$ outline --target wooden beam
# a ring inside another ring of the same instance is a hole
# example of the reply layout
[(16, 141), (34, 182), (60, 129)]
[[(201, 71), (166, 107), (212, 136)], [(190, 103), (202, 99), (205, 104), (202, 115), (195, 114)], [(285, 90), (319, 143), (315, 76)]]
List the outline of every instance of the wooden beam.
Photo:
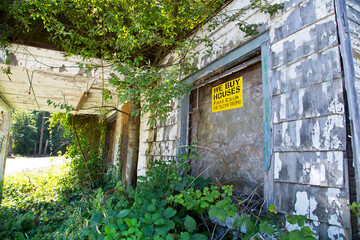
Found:
[(12, 108), (4, 99), (0, 94), (0, 111), (9, 112), (10, 112)]
[(89, 94), (89, 93), (88, 91), (84, 91), (75, 109), (77, 111), (79, 111), (80, 110), (82, 106), (85, 102)]

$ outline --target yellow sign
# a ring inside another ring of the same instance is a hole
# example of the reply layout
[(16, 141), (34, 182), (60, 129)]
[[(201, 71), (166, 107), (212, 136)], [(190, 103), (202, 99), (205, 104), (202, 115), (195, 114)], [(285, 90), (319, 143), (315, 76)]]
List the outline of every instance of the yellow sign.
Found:
[(240, 77), (233, 80), (229, 81), (217, 86), (212, 88), (212, 112), (217, 112), (231, 109), (243, 107), (243, 86), (242, 77)]

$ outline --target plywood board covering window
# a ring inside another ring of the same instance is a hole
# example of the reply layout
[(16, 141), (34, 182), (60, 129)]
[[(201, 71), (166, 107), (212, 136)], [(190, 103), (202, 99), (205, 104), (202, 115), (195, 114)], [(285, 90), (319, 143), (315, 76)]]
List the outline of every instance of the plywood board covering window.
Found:
[[(257, 63), (223, 78), (200, 87), (191, 92), (190, 101), (189, 143), (198, 146), (199, 160), (192, 160), (192, 170), (195, 175), (201, 175), (206, 178), (211, 178), (213, 182), (217, 183), (234, 185), (234, 189), (246, 193), (250, 193), (257, 188), (257, 192), (262, 193), (263, 175), (263, 112), (262, 81), (261, 62)], [(243, 107), (217, 112), (212, 112), (212, 88), (226, 82), (242, 77), (243, 81)]]

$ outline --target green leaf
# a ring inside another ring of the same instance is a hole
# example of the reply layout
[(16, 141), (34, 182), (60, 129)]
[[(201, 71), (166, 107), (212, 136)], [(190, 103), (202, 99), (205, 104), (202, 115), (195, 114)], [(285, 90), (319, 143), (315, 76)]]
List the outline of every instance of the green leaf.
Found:
[(121, 211), (120, 211), (117, 216), (119, 218), (123, 218), (127, 216), (130, 212), (130, 210), (129, 209), (125, 209)]
[(217, 217), (219, 220), (224, 222), (225, 221), (227, 216), (226, 211), (225, 211), (221, 208), (218, 207), (214, 205), (212, 207), (211, 205), (209, 212), (209, 216), (210, 218)]
[(166, 237), (166, 240), (174, 240), (173, 235), (172, 234), (168, 234)]
[(191, 233), (196, 229), (197, 222), (196, 224), (196, 222), (191, 216), (187, 215), (184, 222), (184, 226), (187, 231)]
[(106, 225), (105, 228), (105, 233), (108, 235), (112, 234), (111, 233), (110, 229), (108, 225)]
[(300, 215), (288, 215), (286, 218), (289, 223), (294, 225), (297, 224), (299, 225), (297, 226), (303, 227), (306, 221), (307, 221), (307, 217)]
[(133, 225), (132, 220), (128, 218), (125, 218), (124, 220), (125, 222), (129, 227)]
[(269, 226), (266, 221), (263, 223), (259, 224), (259, 231), (261, 232), (265, 232), (270, 236), (272, 235), (275, 230), (276, 229), (272, 226)]
[(191, 237), (192, 240), (208, 240), (208, 237), (207, 236), (203, 234), (200, 234), (196, 233), (198, 234), (193, 234)]
[(306, 226), (302, 227), (301, 231), (304, 236), (310, 236), (310, 237), (315, 235), (315, 234), (311, 229), (309, 226)]
[(161, 214), (160, 216), (160, 213), (156, 212), (156, 213), (152, 215), (152, 220), (154, 220), (154, 221), (160, 218)]
[(187, 232), (182, 232), (180, 235), (180, 240), (190, 240), (190, 234)]
[(269, 209), (270, 212), (274, 212), (275, 208), (276, 207), (272, 204), (270, 204)]
[(96, 237), (92, 234), (89, 235), (89, 240), (96, 240)]
[(99, 224), (103, 222), (102, 221), (104, 217), (101, 213), (97, 213), (93, 215), (92, 216), (90, 220), (91, 221)]
[(168, 207), (164, 212), (164, 214), (163, 212), (165, 218), (169, 218), (173, 217), (176, 213), (177, 211), (170, 207)]
[(161, 225), (165, 223), (165, 220), (162, 218), (160, 218), (154, 221), (155, 226), (156, 225)]

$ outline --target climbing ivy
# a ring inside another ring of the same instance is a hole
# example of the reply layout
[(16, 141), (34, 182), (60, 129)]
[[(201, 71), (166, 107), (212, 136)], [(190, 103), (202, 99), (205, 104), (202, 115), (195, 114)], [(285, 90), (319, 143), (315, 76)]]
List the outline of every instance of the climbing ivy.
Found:
[[(208, 35), (188, 37), (190, 33), (195, 34), (207, 24), (205, 29), (210, 33), (216, 29), (222, 23), (230, 21), (236, 21), (240, 29), (249, 35), (257, 35), (257, 24), (249, 24), (241, 20), (242, 14), (241, 10), (217, 14), (228, 0), (186, 0), (176, 1), (162, 0), (158, 1), (150, 0), (139, 1), (135, 0), (116, 1), (112, 0), (33, 0), (23, 1), (7, 0), (0, 4), (0, 26), (3, 30), (0, 41), (2, 46), (6, 46), (8, 42), (18, 42), (41, 41), (49, 42), (63, 50), (69, 55), (80, 55), (85, 61), (96, 57), (102, 60), (101, 64), (79, 64), (80, 68), (85, 66), (88, 70), (111, 66), (114, 73), (109, 83), (117, 87), (115, 96), (105, 89), (104, 94), (105, 100), (117, 96), (121, 105), (134, 100), (139, 106), (130, 113), (134, 115), (150, 113), (152, 118), (162, 120), (166, 118), (168, 111), (172, 109), (171, 102), (188, 91), (189, 86), (179, 81), (183, 75), (195, 70), (191, 60), (199, 54), (195, 47), (203, 42), (209, 49), (210, 54), (214, 43)], [(249, 1), (251, 7), (265, 13), (272, 14), (283, 8), (283, 4), (270, 4), (265, 0), (253, 0)], [(175, 54), (173, 60), (164, 62), (164, 58), (171, 53)]]

